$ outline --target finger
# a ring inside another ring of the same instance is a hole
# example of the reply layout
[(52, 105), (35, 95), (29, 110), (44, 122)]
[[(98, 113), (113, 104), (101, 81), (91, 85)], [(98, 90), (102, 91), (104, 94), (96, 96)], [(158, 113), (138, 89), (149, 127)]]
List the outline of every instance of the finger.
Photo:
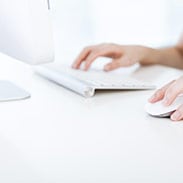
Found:
[(85, 61), (85, 70), (88, 70), (93, 62), (98, 58), (101, 57), (107, 57), (112, 58), (115, 54), (115, 49), (114, 51), (113, 46), (107, 45), (99, 45), (98, 47), (94, 47), (96, 48), (92, 50)]
[(99, 57), (104, 56), (103, 52), (101, 51), (94, 51), (90, 53), (85, 61), (85, 65), (84, 70), (87, 71), (91, 66), (94, 61)]
[(179, 95), (183, 92), (183, 88), (181, 83), (182, 81), (183, 80), (179, 80), (175, 81), (171, 86), (170, 84), (170, 87), (166, 90), (164, 99), (163, 103), (166, 107), (167, 106), (171, 105), (178, 95)]
[(106, 72), (114, 70), (120, 67), (120, 65), (119, 61), (115, 60), (112, 61), (112, 62), (104, 66), (104, 71), (106, 71)]
[(174, 121), (179, 121), (183, 119), (183, 105), (182, 105), (171, 115), (171, 119)]
[(118, 60), (117, 58), (112, 60), (112, 62), (106, 65), (105, 64), (104, 70), (107, 71), (111, 71), (116, 69), (120, 67), (127, 67), (133, 65), (132, 59), (131, 61), (128, 57), (121, 55), (121, 56)]
[(165, 95), (166, 90), (170, 87), (170, 85), (174, 83), (176, 81), (172, 81), (160, 89), (155, 92), (155, 94), (153, 94), (153, 95), (149, 100), (149, 102), (154, 103), (159, 101), (163, 99)]
[(82, 63), (83, 62), (84, 62), (87, 57), (90, 53), (92, 51), (93, 47), (87, 47), (83, 49), (83, 50), (74, 62), (72, 66), (74, 69), (79, 69), (79, 68)]

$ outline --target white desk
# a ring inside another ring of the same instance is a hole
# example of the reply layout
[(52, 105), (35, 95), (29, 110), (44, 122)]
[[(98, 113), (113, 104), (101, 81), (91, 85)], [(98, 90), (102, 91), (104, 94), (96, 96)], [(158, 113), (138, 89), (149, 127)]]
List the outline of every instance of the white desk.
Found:
[[(6, 103), (0, 103), (0, 182), (3, 183), (179, 183), (183, 183), (183, 123), (174, 123), (167, 119), (152, 118), (144, 113), (144, 105), (147, 99), (153, 91), (113, 92), (98, 93), (94, 98), (89, 99), (85, 99), (36, 75), (33, 74), (30, 67), (18, 62), (12, 62), (12, 59), (1, 56), (0, 63), (0, 78), (14, 81), (28, 90), (32, 93), (32, 98), (28, 100)], [(136, 77), (146, 77), (146, 80), (162, 83), (182, 73), (173, 69), (156, 66), (143, 69), (135, 73)]]

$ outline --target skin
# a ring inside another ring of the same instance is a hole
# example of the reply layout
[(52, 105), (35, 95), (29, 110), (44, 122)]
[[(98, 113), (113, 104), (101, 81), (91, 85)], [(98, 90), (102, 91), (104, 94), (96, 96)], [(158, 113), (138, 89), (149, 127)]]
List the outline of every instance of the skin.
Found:
[[(155, 49), (147, 47), (133, 45), (131, 46), (125, 46), (114, 44), (103, 44), (91, 46), (84, 48), (78, 57), (74, 62), (72, 66), (75, 69), (80, 69), (82, 63), (84, 63), (84, 70), (87, 71), (95, 60), (99, 57), (106, 57), (111, 58), (111, 62), (104, 66), (104, 69), (106, 72), (114, 70), (121, 67), (127, 67), (139, 63), (142, 65), (159, 64), (181, 69), (183, 69), (183, 35), (179, 42), (174, 46), (169, 48), (159, 49)], [(167, 106), (171, 105), (177, 96), (183, 93), (183, 76), (176, 80), (172, 81), (155, 92), (155, 93), (149, 100), (149, 102), (154, 103), (163, 100), (163, 105)], [(183, 104), (170, 116), (173, 121), (179, 121), (183, 119)]]

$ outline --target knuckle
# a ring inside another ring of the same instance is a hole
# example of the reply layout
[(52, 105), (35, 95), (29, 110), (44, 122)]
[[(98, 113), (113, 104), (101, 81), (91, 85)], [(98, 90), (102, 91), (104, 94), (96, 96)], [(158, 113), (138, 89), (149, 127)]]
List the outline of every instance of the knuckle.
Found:
[(116, 44), (110, 43), (106, 44), (109, 46), (114, 46)]
[(103, 43), (99, 45), (100, 47), (104, 48), (113, 47), (115, 45), (112, 43)]
[(158, 89), (156, 92), (157, 95), (159, 95), (163, 93), (163, 89), (161, 88), (162, 89)]
[(173, 88), (171, 88), (167, 90), (165, 94), (165, 98), (169, 101), (171, 101), (175, 99), (179, 92)]
[(166, 93), (170, 95), (171, 95), (177, 92), (177, 90), (175, 86), (172, 86), (168, 88)]
[(92, 55), (92, 57), (95, 57), (100, 55), (102, 51), (102, 50), (97, 49), (97, 50), (94, 51)]
[(158, 98), (163, 96), (163, 91), (164, 90), (160, 89), (158, 90), (154, 93), (154, 97)]
[(90, 46), (88, 46), (83, 49), (84, 52), (87, 51), (91, 50), (92, 47)]
[(88, 60), (90, 60), (91, 61), (96, 59), (100, 54), (99, 52), (93, 52), (93, 54), (92, 52), (88, 58)]
[(98, 45), (102, 47), (108, 45), (107, 43), (102, 43)]
[(170, 93), (174, 94), (178, 94), (177, 95), (182, 93), (183, 89), (183, 88), (180, 84), (176, 86), (171, 88), (170, 91)]

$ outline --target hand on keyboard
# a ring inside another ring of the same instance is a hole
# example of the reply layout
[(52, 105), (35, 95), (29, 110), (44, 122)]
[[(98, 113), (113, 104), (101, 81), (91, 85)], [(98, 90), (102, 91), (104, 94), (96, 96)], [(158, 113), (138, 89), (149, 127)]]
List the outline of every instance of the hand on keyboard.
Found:
[(141, 46), (122, 46), (114, 44), (100, 44), (102, 45), (91, 46), (84, 49), (80, 54), (72, 66), (75, 70), (80, 68), (82, 63), (85, 62), (85, 65), (84, 70), (87, 71), (90, 67), (93, 62), (99, 57), (107, 57), (112, 59), (111, 63), (107, 64), (104, 68), (105, 71), (111, 71), (120, 67), (123, 67), (130, 66), (137, 63), (138, 62), (146, 64), (148, 63), (145, 63), (148, 57), (151, 53), (153, 49)]
[(150, 89), (154, 89), (154, 85), (146, 83), (147, 82), (140, 81), (130, 77), (125, 77), (121, 75), (116, 75), (112, 73), (108, 73), (100, 71), (93, 71), (85, 72), (81, 70), (76, 70), (69, 68), (71, 67), (60, 66), (56, 64), (52, 64), (48, 66), (43, 66), (37, 67), (36, 72), (46, 78), (52, 81), (79, 94), (86, 97), (90, 97), (94, 96), (96, 90), (139, 90)]

